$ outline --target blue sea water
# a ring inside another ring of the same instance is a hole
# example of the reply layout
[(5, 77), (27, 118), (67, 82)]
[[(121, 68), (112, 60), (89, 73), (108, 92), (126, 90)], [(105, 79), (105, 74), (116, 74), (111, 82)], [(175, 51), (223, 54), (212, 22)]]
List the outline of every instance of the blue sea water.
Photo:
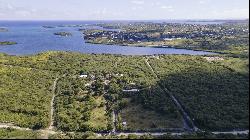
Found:
[[(35, 54), (48, 51), (67, 51), (84, 53), (91, 54), (111, 54), (134, 55), (143, 55), (166, 54), (182, 54), (199, 55), (214, 54), (209, 52), (199, 51), (195, 51), (182, 49), (166, 48), (159, 48), (137, 47), (131, 47), (112, 45), (91, 44), (85, 43), (82, 33), (77, 30), (84, 28), (101, 28), (92, 25), (99, 21), (0, 21), (0, 27), (4, 27), (8, 29), (8, 32), (0, 32), (0, 41), (13, 41), (19, 43), (15, 45), (5, 46), (0, 46), (0, 52), (5, 53), (11, 55), (28, 55)], [(55, 32), (69, 32), (74, 35), (71, 37), (63, 37), (54, 35)], [(82, 27), (76, 26), (60, 26), (63, 25), (82, 25)], [(45, 28), (42, 26), (53, 26), (56, 28)]]

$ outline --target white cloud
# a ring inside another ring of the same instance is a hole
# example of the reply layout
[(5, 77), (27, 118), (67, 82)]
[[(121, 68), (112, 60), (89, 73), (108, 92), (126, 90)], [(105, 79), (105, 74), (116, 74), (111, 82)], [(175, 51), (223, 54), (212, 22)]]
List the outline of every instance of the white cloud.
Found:
[[(30, 7), (27, 7), (17, 6), (13, 4), (9, 3), (5, 1), (5, 3), (1, 3), (0, 6), (0, 20), (11, 19), (17, 19), (15, 20), (23, 19), (21, 20), (30, 19), (53, 19), (57, 17), (61, 14), (66, 15), (65, 12), (53, 12), (49, 9), (38, 9)], [(0, 2), (2, 2), (1, 0)]]
[(132, 10), (144, 10), (144, 8), (140, 6), (136, 6), (132, 7)]
[(173, 9), (173, 7), (171, 6), (164, 6), (166, 5), (160, 7), (163, 9)]
[(16, 13), (16, 15), (24, 17), (28, 17), (32, 15), (30, 11), (21, 10), (19, 11), (14, 12)]
[(7, 9), (10, 10), (14, 10), (14, 8), (11, 4), (7, 4)]
[[(111, 6), (109, 3), (104, 2), (99, 5), (96, 4), (101, 0), (95, 0), (87, 2), (80, 0), (76, 0), (72, 1), (68, 0), (37, 0), (37, 2), (32, 2), (35, 0), (0, 0), (0, 20), (9, 19), (47, 19), (51, 20), (64, 19), (74, 19), (72, 20), (81, 19), (89, 20), (96, 19), (154, 19), (175, 18), (182, 19), (180, 18), (211, 19), (241, 18), (249, 18), (249, 9), (248, 4), (239, 1), (249, 1), (247, 0), (219, 0), (222, 1), (227, 1), (225, 2), (217, 2), (217, 0), (194, 0), (186, 1), (181, 4), (175, 0), (126, 0), (122, 2), (118, 1), (113, 2)], [(59, 1), (63, 4), (57, 5)], [(195, 12), (189, 9), (194, 9), (197, 11)]]
[(89, 14), (87, 15), (83, 15), (82, 17), (83, 19), (87, 18), (89, 20), (100, 20), (113, 19), (117, 19), (117, 17), (122, 17), (120, 18), (125, 17), (123, 16), (127, 14), (122, 13), (124, 12), (114, 10), (112, 9), (102, 8), (104, 9), (97, 10), (93, 11), (95, 12), (89, 11)]
[(229, 18), (233, 18), (231, 19), (236, 18), (248, 18), (249, 16), (249, 9), (246, 9), (242, 8), (244, 9), (239, 8), (235, 8), (235, 9), (226, 10), (222, 11), (219, 11), (215, 10), (212, 12), (214, 17), (221, 18), (226, 18), (224, 17)]
[(131, 1), (131, 3), (139, 5), (141, 5), (145, 4), (145, 1), (141, 0), (135, 0)]
[(207, 4), (211, 1), (209, 0), (200, 0), (199, 3), (200, 4), (202, 5)]
[(164, 5), (159, 8), (169, 11), (167, 12), (174, 12), (176, 10), (172, 7), (174, 6), (168, 6)]
[(157, 2), (153, 2), (152, 1), (151, 6), (158, 6), (162, 4), (158, 1)]
[(200, 3), (198, 4), (205, 4), (207, 2), (203, 0), (202, 0), (198, 2)]

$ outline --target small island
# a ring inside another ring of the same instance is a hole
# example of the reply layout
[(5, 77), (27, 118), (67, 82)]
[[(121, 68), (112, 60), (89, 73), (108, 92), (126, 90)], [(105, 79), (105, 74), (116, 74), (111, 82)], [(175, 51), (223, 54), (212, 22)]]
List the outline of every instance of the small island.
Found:
[(13, 45), (18, 44), (16, 42), (8, 41), (0, 41), (0, 45)]
[(4, 28), (0, 28), (0, 32), (8, 32), (8, 29)]
[(58, 33), (54, 33), (54, 35), (62, 36), (69, 37), (67, 36), (72, 36), (72, 34), (67, 32), (56, 32)]
[(56, 28), (53, 26), (43, 26), (43, 28)]

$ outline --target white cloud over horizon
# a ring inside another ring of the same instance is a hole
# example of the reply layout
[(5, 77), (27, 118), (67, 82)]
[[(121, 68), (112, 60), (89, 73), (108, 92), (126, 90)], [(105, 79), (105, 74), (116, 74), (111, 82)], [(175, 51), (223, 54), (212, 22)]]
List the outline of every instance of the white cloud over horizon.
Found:
[(158, 20), (167, 19), (244, 19), (249, 17), (249, 0), (178, 0), (108, 0), (103, 1), (97, 0), (93, 0), (89, 1), (81, 0), (16, 0), (0, 0), (0, 20), (143, 20), (160, 19)]

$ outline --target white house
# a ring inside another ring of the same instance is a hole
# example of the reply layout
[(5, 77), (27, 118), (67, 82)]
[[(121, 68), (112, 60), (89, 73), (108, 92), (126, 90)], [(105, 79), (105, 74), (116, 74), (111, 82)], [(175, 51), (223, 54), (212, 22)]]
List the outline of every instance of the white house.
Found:
[(91, 85), (91, 83), (87, 83), (86, 85), (85, 83), (85, 87), (90, 87)]
[(123, 126), (127, 126), (127, 122), (123, 122), (122, 124)]
[(81, 75), (78, 77), (83, 78), (87, 78), (89, 76), (87, 75)]

